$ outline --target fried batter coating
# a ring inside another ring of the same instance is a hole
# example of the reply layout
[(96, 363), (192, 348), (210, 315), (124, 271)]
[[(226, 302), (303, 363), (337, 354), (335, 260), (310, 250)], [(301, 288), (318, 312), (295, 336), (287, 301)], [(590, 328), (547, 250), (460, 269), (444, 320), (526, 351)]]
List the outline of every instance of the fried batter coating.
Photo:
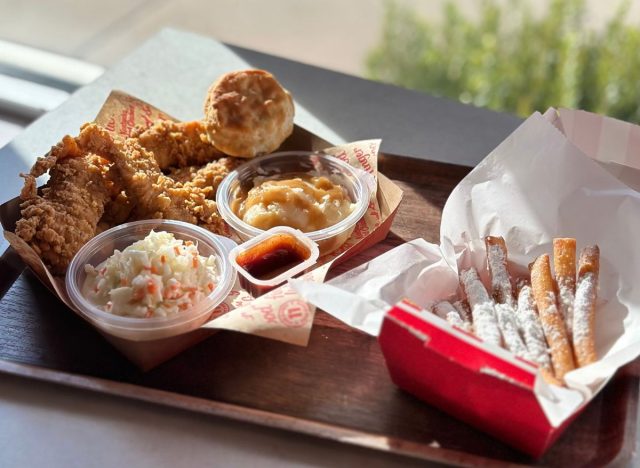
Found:
[[(29, 244), (42, 259), (54, 274), (63, 274), (72, 258), (82, 245), (95, 235), (97, 225), (103, 214), (105, 205), (109, 200), (114, 189), (113, 183), (107, 176), (109, 169), (107, 161), (97, 155), (83, 151), (72, 137), (66, 136), (61, 143), (56, 146), (44, 157), (37, 160), (29, 174), (22, 175), (25, 179), (25, 185), (21, 193), (22, 203), (21, 218), (16, 224), (15, 233)], [(37, 195), (36, 178), (49, 170), (50, 177), (47, 187), (42, 190), (42, 195)]]
[(132, 213), (134, 206), (133, 202), (129, 198), (124, 190), (123, 190), (118, 193), (106, 204), (104, 213), (98, 224), (96, 235), (117, 225), (122, 224), (128, 221)]
[(294, 106), (292, 97), (278, 82), (273, 75), (263, 70), (244, 70), (225, 74), (209, 89), (205, 105), (205, 125), (209, 138), (217, 148), (228, 155), (248, 158), (275, 151), (293, 131)]
[(112, 135), (105, 129), (95, 124), (85, 124), (78, 139), (88, 144), (90, 148), (114, 164), (128, 198), (134, 203), (133, 218), (138, 219), (163, 218), (185, 221), (200, 225), (214, 232), (223, 232), (223, 223), (218, 213), (215, 201), (207, 199), (205, 192), (197, 187), (185, 187), (162, 173), (153, 153), (146, 150), (141, 146), (136, 138), (120, 139)]
[(168, 176), (185, 188), (200, 189), (208, 199), (215, 199), (217, 188), (225, 177), (242, 163), (242, 159), (230, 157), (225, 157), (209, 163), (203, 166), (190, 166), (174, 169), (167, 173)]
[(165, 170), (171, 167), (182, 167), (194, 165), (200, 166), (225, 156), (222, 152), (213, 145), (208, 138), (204, 124), (200, 121), (184, 122), (177, 122), (169, 120), (157, 120), (149, 127), (138, 126), (133, 129), (131, 137), (137, 139), (140, 145), (148, 151), (153, 153), (161, 170)]

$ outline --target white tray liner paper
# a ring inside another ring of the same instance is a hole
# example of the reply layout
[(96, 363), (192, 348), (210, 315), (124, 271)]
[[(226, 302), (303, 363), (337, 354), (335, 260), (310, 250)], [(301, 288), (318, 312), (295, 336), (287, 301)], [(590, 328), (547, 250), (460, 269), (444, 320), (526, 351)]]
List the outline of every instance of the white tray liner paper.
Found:
[[(538, 376), (535, 387), (538, 400), (552, 425), (556, 427), (597, 394), (618, 368), (640, 356), (640, 288), (635, 287), (640, 278), (640, 244), (635, 240), (640, 228), (640, 194), (630, 187), (640, 183), (640, 174), (636, 180), (622, 182), (616, 177), (635, 151), (635, 166), (640, 165), (640, 139), (627, 138), (627, 145), (617, 144), (606, 154), (600, 142), (612, 139), (607, 133), (621, 134), (615, 123), (625, 127), (630, 124), (590, 114), (591, 132), (601, 132), (600, 138), (590, 137), (598, 146), (591, 152), (581, 140), (582, 151), (561, 132), (566, 121), (574, 125), (576, 111), (551, 109), (544, 115), (534, 113), (459, 183), (448, 199), (442, 213), (440, 246), (418, 239), (402, 245), (324, 284), (292, 279), (291, 284), (305, 299), (349, 325), (377, 337), (386, 309), (406, 297), (421, 306), (456, 295), (459, 291), (457, 265), (476, 267), (487, 285), (486, 258), (483, 238), (488, 235), (499, 235), (505, 238), (509, 251), (510, 270), (515, 277), (527, 273), (526, 267), (539, 253), (552, 253), (552, 238), (557, 237), (576, 237), (579, 250), (586, 245), (598, 244), (601, 251), (600, 277), (596, 315), (596, 346), (600, 360), (593, 364), (570, 372), (565, 377), (569, 389), (548, 385)], [(634, 150), (627, 146), (636, 143)]]

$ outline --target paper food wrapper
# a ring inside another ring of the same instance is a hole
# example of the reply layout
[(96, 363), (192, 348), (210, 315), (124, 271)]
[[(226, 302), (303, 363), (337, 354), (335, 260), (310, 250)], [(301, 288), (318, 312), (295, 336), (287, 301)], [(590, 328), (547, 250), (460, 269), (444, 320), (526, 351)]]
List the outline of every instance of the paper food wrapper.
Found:
[[(303, 346), (307, 345), (314, 317), (315, 307), (308, 304), (287, 284), (255, 299), (237, 283), (223, 303), (217, 307), (209, 321), (198, 329), (183, 335), (151, 341), (134, 341), (121, 338), (100, 331), (110, 342), (139, 367), (148, 370), (221, 329), (233, 330)], [(402, 190), (377, 171), (377, 159), (380, 140), (363, 141), (332, 147), (325, 141), (301, 128), (296, 126), (292, 135), (283, 144), (279, 150), (322, 150), (372, 174), (377, 180), (377, 192), (370, 202), (367, 213), (357, 224), (352, 235), (340, 249), (320, 259), (320, 266), (305, 275), (306, 280), (322, 282), (331, 266), (385, 238), (402, 197)], [(149, 104), (119, 91), (115, 91), (109, 96), (95, 120), (99, 124), (120, 135), (128, 136), (135, 125), (149, 125), (156, 119), (173, 119)], [(16, 198), (0, 206), (0, 219), (5, 230), (5, 237), (42, 282), (70, 308), (80, 315), (67, 296), (63, 278), (53, 276), (30, 246), (13, 233), (16, 221), (20, 218), (20, 199)]]
[(440, 245), (431, 244), (421, 239), (402, 245), (363, 265), (324, 284), (317, 285), (301, 280), (291, 280), (294, 287), (307, 300), (350, 325), (377, 337), (386, 309), (405, 298), (423, 307), (435, 301), (458, 295), (458, 268), (477, 267), (484, 282), (489, 285), (483, 237), (490, 235), (504, 237), (509, 250), (510, 271), (514, 277), (527, 275), (527, 264), (541, 253), (552, 253), (553, 237), (576, 237), (579, 248), (597, 243), (601, 251), (600, 279), (596, 315), (596, 347), (600, 361), (568, 373), (565, 378), (568, 388), (547, 385), (541, 377), (536, 380), (536, 395), (552, 426), (557, 427), (593, 397), (621, 366), (635, 359), (640, 353), (640, 290), (637, 286), (640, 261), (640, 243), (636, 241), (640, 226), (640, 195), (617, 177), (619, 167), (640, 166), (640, 147), (639, 128), (603, 117), (576, 111), (550, 109), (544, 116), (537, 113), (530, 117), (463, 179), (450, 195), (442, 214)]

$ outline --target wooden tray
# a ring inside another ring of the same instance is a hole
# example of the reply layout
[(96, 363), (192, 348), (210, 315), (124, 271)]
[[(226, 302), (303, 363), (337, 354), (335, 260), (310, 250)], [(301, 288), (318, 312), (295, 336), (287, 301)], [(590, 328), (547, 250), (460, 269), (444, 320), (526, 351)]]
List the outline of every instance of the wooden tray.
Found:
[[(625, 367), (571, 426), (555, 446), (537, 462), (396, 388), (390, 381), (376, 340), (362, 333), (348, 328), (321, 311), (317, 313), (309, 346), (304, 348), (230, 332), (221, 332), (148, 373), (142, 373), (127, 361), (94, 330), (54, 298), (24, 266), (14, 253), (9, 251), (0, 261), (0, 371), (234, 419), (377, 448), (387, 447), (390, 451), (420, 458), (458, 464), (540, 464), (558, 466), (599, 466), (610, 463), (623, 464), (633, 457), (637, 421), (639, 377), (636, 364)], [(448, 195), (469, 168), (394, 156), (382, 156), (380, 170), (399, 184), (406, 193), (390, 235), (386, 241), (338, 267), (333, 275), (347, 270), (405, 241), (421, 236), (431, 242), (438, 242), (440, 214)]]

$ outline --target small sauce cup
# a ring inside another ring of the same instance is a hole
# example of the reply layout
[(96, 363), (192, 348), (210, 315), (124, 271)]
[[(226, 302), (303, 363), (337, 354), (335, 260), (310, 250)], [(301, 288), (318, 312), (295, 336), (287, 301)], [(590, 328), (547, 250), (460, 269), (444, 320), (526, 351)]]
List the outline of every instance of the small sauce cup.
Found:
[(229, 254), (229, 260), (231, 264), (240, 274), (240, 283), (243, 288), (251, 293), (253, 297), (257, 297), (271, 290), (315, 264), (319, 255), (319, 250), (317, 244), (299, 230), (284, 226), (279, 226), (270, 229), (250, 240), (234, 248)]

